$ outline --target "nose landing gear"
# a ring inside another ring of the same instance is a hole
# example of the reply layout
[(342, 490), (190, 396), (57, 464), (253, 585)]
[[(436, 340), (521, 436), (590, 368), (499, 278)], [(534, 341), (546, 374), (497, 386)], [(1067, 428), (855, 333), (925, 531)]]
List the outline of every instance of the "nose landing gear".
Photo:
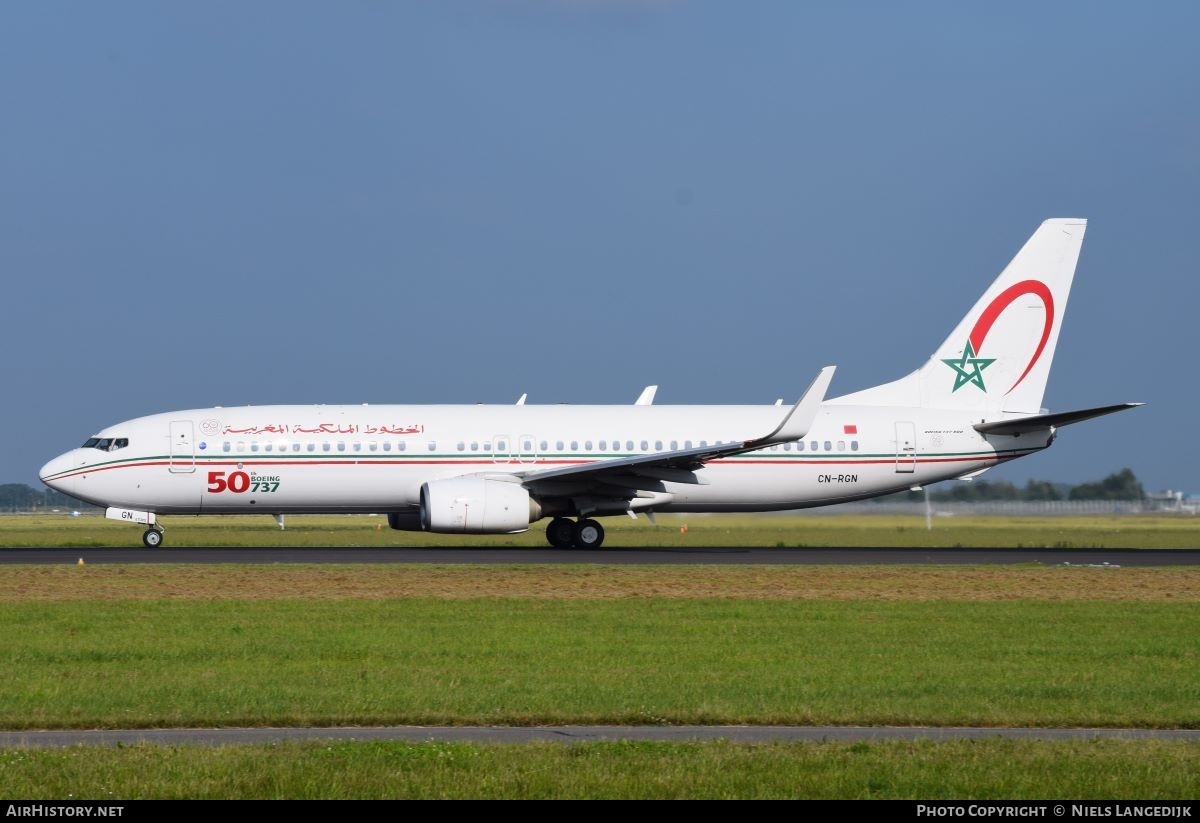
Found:
[(112, 507), (107, 507), (105, 514), (105, 518), (126, 523), (145, 525), (147, 529), (142, 536), (143, 544), (149, 548), (157, 548), (163, 543), (163, 527), (157, 523), (156, 513), (148, 511), (134, 510)]

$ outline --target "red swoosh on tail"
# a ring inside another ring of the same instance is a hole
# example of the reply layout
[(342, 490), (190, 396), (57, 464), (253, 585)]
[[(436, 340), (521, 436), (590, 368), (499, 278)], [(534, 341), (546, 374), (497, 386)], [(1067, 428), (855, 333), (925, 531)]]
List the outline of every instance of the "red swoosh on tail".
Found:
[(981, 315), (968, 336), (973, 349), (979, 356), (984, 341), (993, 325), (1003, 311), (1017, 299), (1025, 294), (1034, 294), (1041, 298), (1045, 306), (1046, 316), (1041, 338), (1032, 357), (1021, 375), (1005, 394), (1011, 393), (1024, 379), (1038, 361), (1048, 341), (1054, 323), (1054, 301), (1050, 288), (1040, 281), (1027, 280), (1016, 283), (1005, 290), (990, 303)]

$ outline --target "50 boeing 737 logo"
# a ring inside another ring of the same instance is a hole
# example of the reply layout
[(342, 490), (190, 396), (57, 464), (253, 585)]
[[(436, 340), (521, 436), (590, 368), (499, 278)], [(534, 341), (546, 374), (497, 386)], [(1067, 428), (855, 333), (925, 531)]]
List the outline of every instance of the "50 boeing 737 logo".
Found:
[(208, 471), (206, 492), (212, 494), (227, 492), (238, 494), (249, 492), (274, 493), (279, 491), (281, 481), (278, 476), (261, 475), (242, 471), (236, 471), (227, 473), (222, 471)]
[(665, 512), (740, 512), (796, 509), (868, 498), (952, 478), (975, 476), (995, 465), (1047, 448), (1061, 426), (1139, 405), (1130, 403), (1046, 414), (1040, 409), (1085, 230), (1084, 219), (1057, 219), (1045, 221), (926, 363), (903, 379), (840, 397), (825, 398), (835, 367), (824, 367), (794, 406), (654, 406), (652, 386), (632, 405), (607, 406), (517, 405), (427, 406), (280, 406), (188, 410), (152, 415), (110, 426), (42, 467), (42, 481), (55, 489), (104, 507), (111, 519), (145, 525), (145, 545), (159, 546), (163, 537), (160, 515), (272, 513), (386, 513), (391, 528), (439, 533), (514, 533), (548, 517), (547, 538), (555, 547), (598, 548), (605, 539), (600, 517)]

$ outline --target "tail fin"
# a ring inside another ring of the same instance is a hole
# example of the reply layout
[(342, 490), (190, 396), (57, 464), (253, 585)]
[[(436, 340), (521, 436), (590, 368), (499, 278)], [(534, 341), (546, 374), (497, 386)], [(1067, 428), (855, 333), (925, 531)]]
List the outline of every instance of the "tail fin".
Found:
[(936, 408), (978, 410), (985, 415), (1002, 412), (1039, 413), (1086, 226), (1084, 219), (1056, 218), (1043, 223), (923, 367), (900, 380), (843, 397), (838, 402), (872, 405), (903, 405)]

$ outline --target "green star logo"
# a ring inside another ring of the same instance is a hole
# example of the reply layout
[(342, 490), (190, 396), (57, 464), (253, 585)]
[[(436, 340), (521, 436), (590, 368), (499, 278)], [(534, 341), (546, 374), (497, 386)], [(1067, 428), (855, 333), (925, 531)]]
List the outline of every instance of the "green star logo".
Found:
[(988, 359), (976, 357), (976, 353), (969, 339), (965, 346), (961, 359), (945, 359), (941, 361), (956, 371), (952, 394), (968, 383), (976, 385), (981, 391), (987, 391), (982, 374), (983, 369), (995, 362), (995, 358)]

